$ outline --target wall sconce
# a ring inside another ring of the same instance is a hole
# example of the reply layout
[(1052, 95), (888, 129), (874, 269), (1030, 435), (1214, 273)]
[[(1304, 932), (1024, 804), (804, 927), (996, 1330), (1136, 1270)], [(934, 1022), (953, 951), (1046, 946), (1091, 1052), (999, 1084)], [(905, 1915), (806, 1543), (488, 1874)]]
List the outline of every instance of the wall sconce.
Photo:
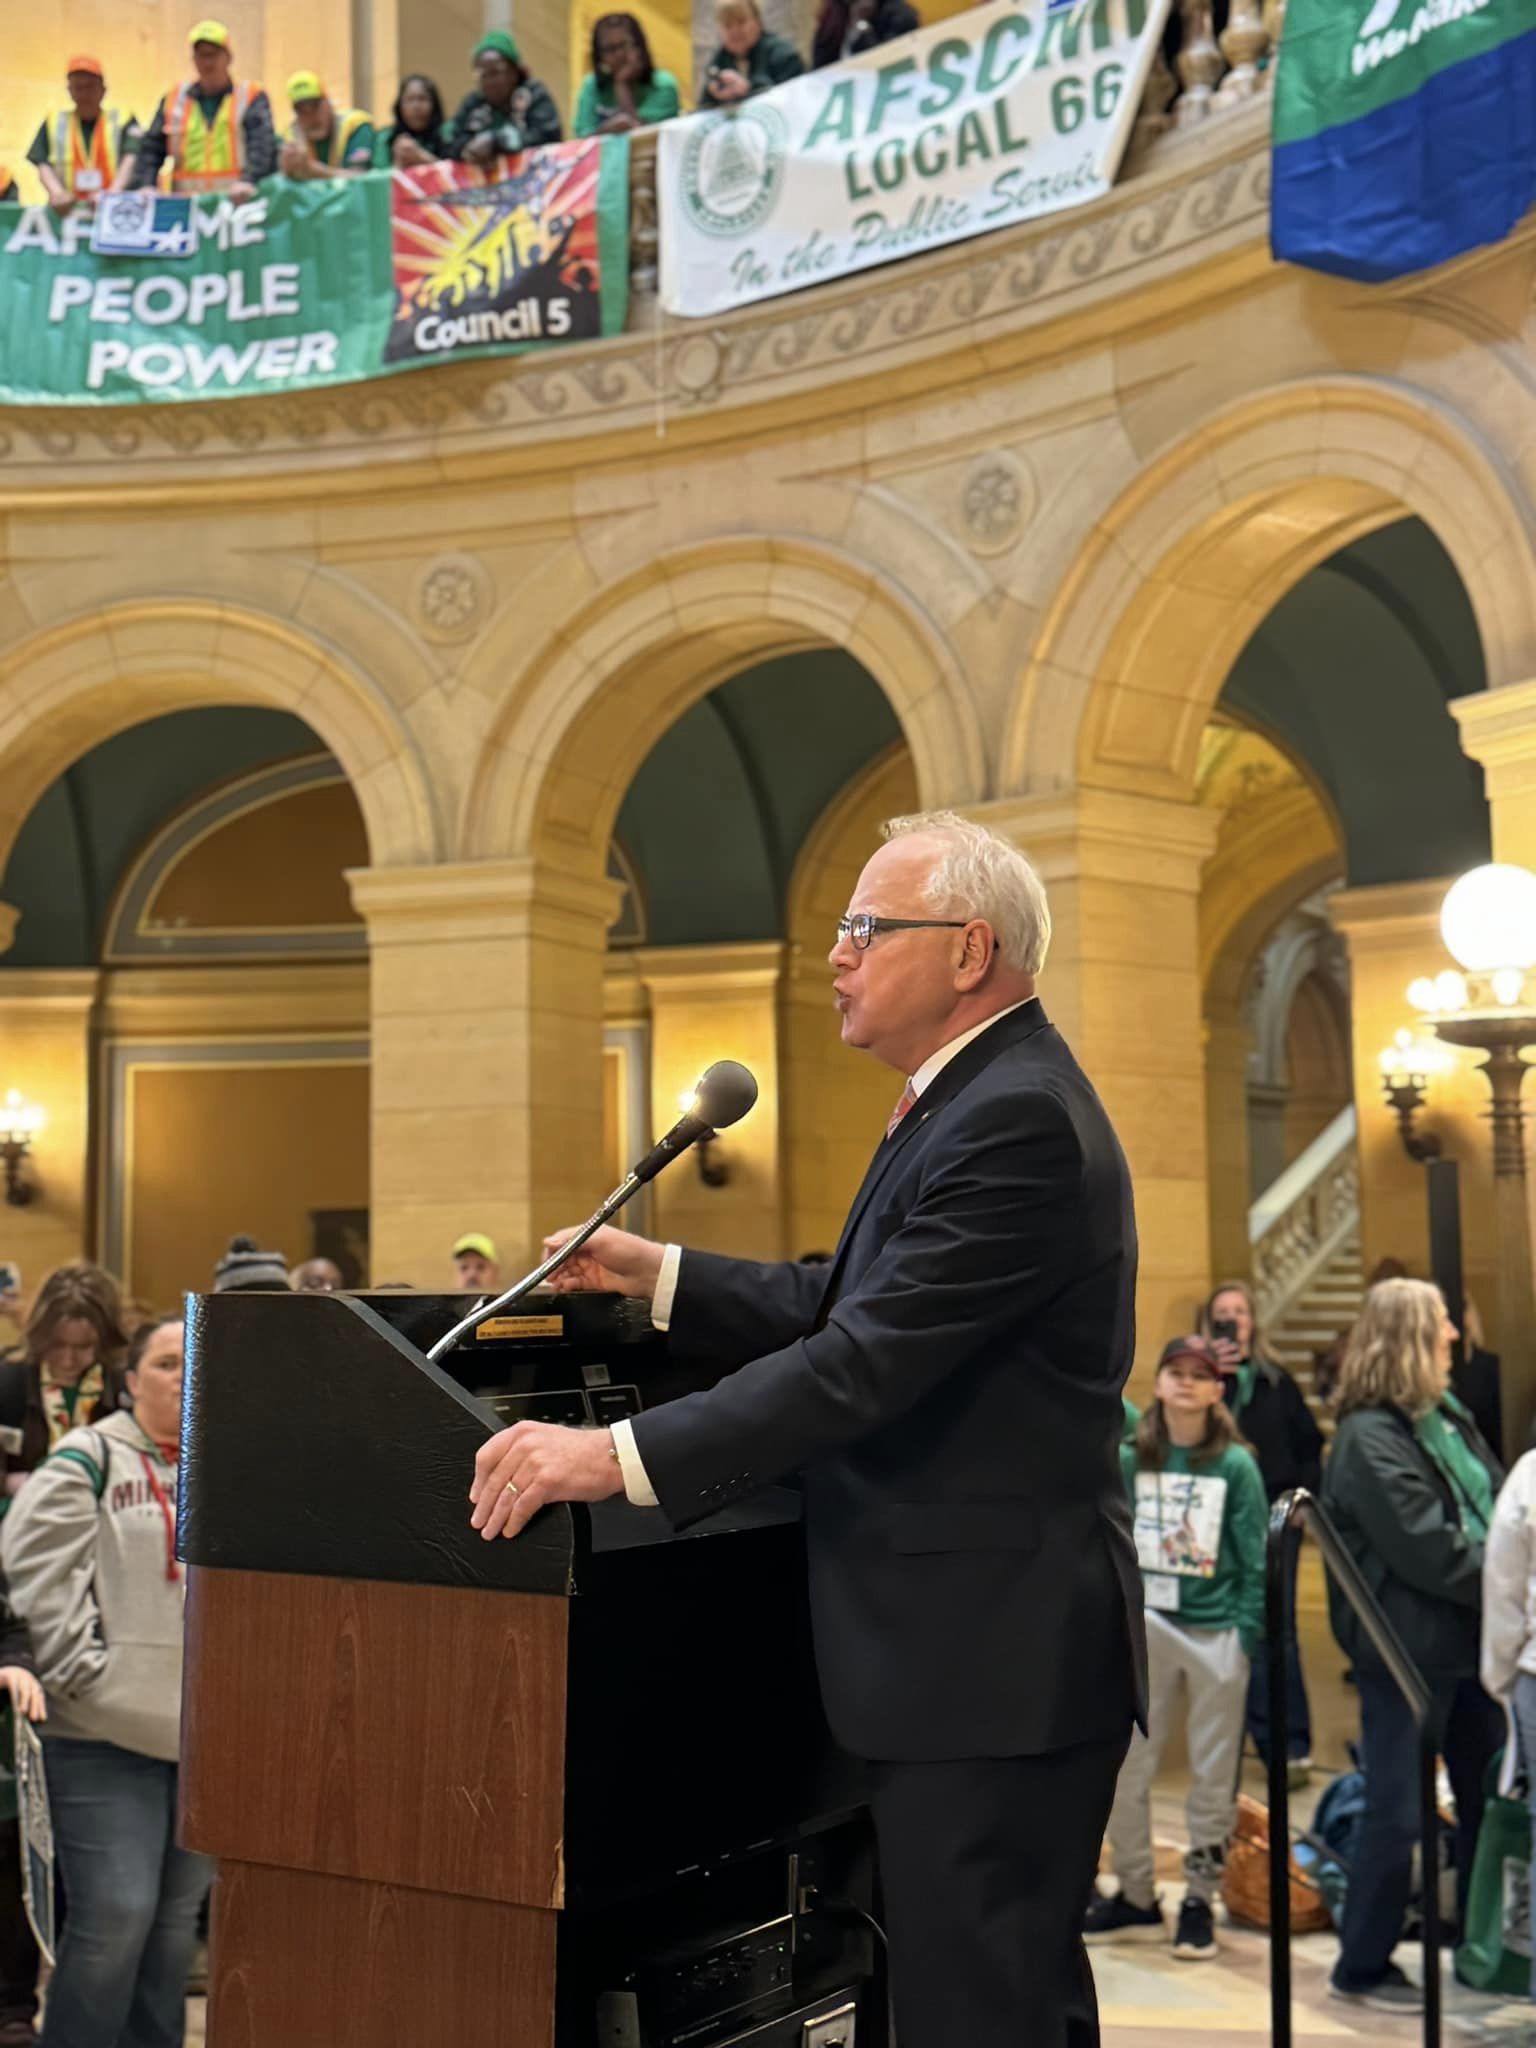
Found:
[(1423, 1107), (1432, 1077), (1447, 1071), (1454, 1063), (1453, 1057), (1434, 1040), (1405, 1028), (1398, 1030), (1390, 1044), (1378, 1056), (1385, 1099), (1398, 1121), (1400, 1139), (1409, 1157), (1422, 1164), (1441, 1156), (1441, 1140), (1435, 1135), (1417, 1133), (1414, 1127), (1418, 1111)]
[[(700, 1182), (708, 1188), (722, 1188), (730, 1181), (730, 1166), (720, 1157), (717, 1148), (719, 1144), (718, 1137), (711, 1135), (698, 1140), (693, 1148)], [(694, 1110), (697, 1100), (696, 1090), (684, 1090), (679, 1099), (680, 1108), (686, 1113)]]
[(23, 1098), (19, 1091), (11, 1088), (0, 1102), (0, 1162), (3, 1166), (6, 1203), (13, 1206), (26, 1206), (37, 1192), (35, 1180), (23, 1182), (22, 1169), (30, 1154), (33, 1141), (45, 1122), (43, 1111)]

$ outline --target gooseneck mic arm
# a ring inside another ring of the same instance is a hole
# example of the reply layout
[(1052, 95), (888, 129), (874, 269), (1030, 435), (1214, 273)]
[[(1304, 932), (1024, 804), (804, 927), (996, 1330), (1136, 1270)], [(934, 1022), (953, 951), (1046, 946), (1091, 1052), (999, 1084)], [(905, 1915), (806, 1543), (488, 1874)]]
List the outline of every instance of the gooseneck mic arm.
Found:
[(734, 1061), (719, 1061), (709, 1068), (699, 1082), (692, 1106), (671, 1130), (653, 1146), (571, 1237), (532, 1271), (494, 1300), (477, 1307), (433, 1344), (425, 1355), (435, 1362), (480, 1325), (520, 1301), (551, 1277), (652, 1178), (694, 1143), (738, 1121), (755, 1103), (758, 1085), (749, 1070)]

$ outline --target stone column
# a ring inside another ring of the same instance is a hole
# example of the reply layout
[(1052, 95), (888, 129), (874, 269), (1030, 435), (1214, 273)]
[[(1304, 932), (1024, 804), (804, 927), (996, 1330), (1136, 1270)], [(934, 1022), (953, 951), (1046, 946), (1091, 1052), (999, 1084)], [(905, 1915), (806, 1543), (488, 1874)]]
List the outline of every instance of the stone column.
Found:
[(1490, 814), (1493, 859), (1536, 868), (1536, 683), (1535, 679), (1453, 701), (1449, 707), (1459, 726), (1462, 749), (1483, 768)]
[[(1416, 1275), (1428, 1277), (1427, 1191), (1424, 1169), (1404, 1152), (1395, 1116), (1383, 1097), (1379, 1055), (1400, 1027), (1417, 1023), (1405, 993), (1410, 980), (1454, 965), (1439, 936), (1439, 910), (1451, 878), (1340, 891), (1329, 899), (1329, 916), (1349, 947), (1354, 1100), (1358, 1117), (1363, 1256), (1367, 1272), (1383, 1255), (1401, 1258)], [(1497, 1349), (1497, 1258), (1487, 1086), (1470, 1054), (1460, 1054), (1455, 1071), (1434, 1078), (1418, 1125), (1441, 1136), (1446, 1154), (1460, 1163), (1463, 1251), (1467, 1292), (1476, 1300)]]
[(1248, 1083), (1247, 1105), (1250, 1134), (1250, 1169), (1248, 1201), (1255, 1201), (1268, 1190), (1279, 1177), (1285, 1166), (1286, 1128), (1291, 1092), (1288, 1084), (1255, 1080)]
[(777, 942), (640, 949), (631, 955), (649, 997), (652, 1124), (657, 1137), (678, 1120), (682, 1098), (714, 1059), (736, 1058), (756, 1075), (760, 1093), (752, 1112), (711, 1146), (703, 1166), (726, 1173), (724, 1185), (708, 1185), (698, 1155), (677, 1160), (653, 1185), (651, 1225), (655, 1235), (701, 1249), (769, 1259), (808, 1248), (785, 1243), (782, 1163), (779, 1000), (784, 948)]
[(1220, 827), (1219, 813), (1194, 804), (1087, 789), (1071, 793), (970, 806), (969, 813), (1012, 836), (1040, 869), (1049, 891), (1054, 931), (1041, 997), (1105, 1102), (1127, 1154), (1135, 1188), (1139, 1236), (1138, 1369), (1132, 1398), (1144, 1396), (1158, 1351), (1168, 1337), (1188, 1329), (1210, 1282), (1205, 1073), (1197, 925), (1201, 874)]
[(1224, 1277), (1246, 1277), (1249, 1268), (1248, 1211), (1252, 1197), (1248, 1103), (1249, 1071), (1252, 1037), (1238, 1002), (1220, 1001), (1207, 1009), (1205, 1024), (1205, 1055), (1210, 1257), (1213, 1284)]
[(368, 924), (371, 968), (372, 1128), (371, 1221), (373, 1278), (441, 1288), (451, 1282), (450, 1246), (466, 1230), (482, 1230), (497, 1240), (507, 1282), (533, 1263), (544, 1231), (585, 1218), (605, 1191), (602, 1102), (603, 974), (607, 931), (619, 904), (614, 884), (561, 873), (527, 859), (357, 870), (349, 874), (354, 903)]
[(8, 951), (14, 939), (15, 932), (21, 913), (17, 907), (0, 901), (0, 956)]

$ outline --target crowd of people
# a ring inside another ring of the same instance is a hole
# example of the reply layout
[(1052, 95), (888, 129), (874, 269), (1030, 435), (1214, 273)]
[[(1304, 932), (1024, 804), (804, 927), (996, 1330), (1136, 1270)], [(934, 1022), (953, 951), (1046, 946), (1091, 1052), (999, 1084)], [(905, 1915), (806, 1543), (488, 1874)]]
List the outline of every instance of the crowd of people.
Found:
[[(280, 134), (268, 90), (237, 73), (232, 38), (225, 23), (205, 18), (188, 32), (191, 74), (163, 95), (144, 124), (110, 100), (104, 62), (86, 51), (65, 61), (65, 103), (44, 114), (27, 154), (49, 205), (61, 213), (92, 204), (105, 192), (168, 184), (171, 191), (251, 197), (260, 181), (274, 175), (306, 181), (454, 159), (491, 173), (504, 157), (564, 139), (562, 120), (550, 88), (528, 72), (513, 34), (488, 30), (472, 48), (474, 81), (450, 116), (438, 83), (421, 73), (406, 75), (386, 118), (336, 101), (316, 69), (300, 69), (285, 82), (289, 124)], [(602, 15), (592, 31), (589, 71), (578, 90), (570, 132), (576, 138), (622, 133), (667, 122), (684, 111), (682, 88), (674, 76), (654, 63), (643, 26), (633, 13)], [(705, 69), (696, 102), (700, 108), (727, 108), (804, 72), (807, 62), (791, 42), (765, 28), (758, 0), (715, 0), (719, 43)], [(809, 64), (815, 69), (865, 52), (919, 27), (921, 18), (907, 0), (823, 0), (814, 30)], [(0, 164), (0, 202), (22, 197), (14, 172)]]
[[(1217, 1907), (1246, 1733), (1266, 1756), (1264, 1552), (1270, 1502), (1296, 1485), (1316, 1492), (1431, 1694), (1435, 1733), (1455, 1800), (1457, 1899), (1464, 1910), (1491, 1764), (1505, 1738), (1507, 1704), (1525, 1763), (1536, 1767), (1536, 1452), (1508, 1476), (1451, 1383), (1458, 1333), (1432, 1284), (1395, 1276), (1374, 1283), (1336, 1358), (1331, 1448), (1292, 1376), (1267, 1353), (1249, 1287), (1225, 1282), (1206, 1301), (1197, 1329), (1164, 1347), (1146, 1414), (1129, 1409), (1121, 1457), (1146, 1597), (1149, 1715), (1123, 1766), (1107, 1831), (1118, 1886), (1095, 1893), (1083, 1932), (1088, 1942), (1166, 1941), (1183, 1961), (1217, 1955)], [(175, 1544), (183, 1331), (180, 1321), (128, 1303), (106, 1271), (79, 1261), (48, 1275), (20, 1319), (19, 1343), (0, 1359), (0, 1556), (0, 1695), (37, 1726), (44, 1746), (64, 1914), (41, 2039), (60, 2048), (177, 2041), (212, 1872), (175, 1840), (183, 1585)], [(1337, 1996), (1382, 2012), (1412, 2013), (1423, 1996), (1393, 1957), (1408, 1920), (1418, 1816), (1417, 1732), (1410, 1709), (1346, 1600), (1330, 1587), (1330, 1617), (1358, 1688), (1364, 1799), (1330, 1986)], [(0, 2046), (34, 2038), (39, 1958), (23, 1913), (14, 1787), (0, 1784)], [(1150, 1792), (1160, 1760), (1182, 1718), (1189, 1769), (1184, 1893), (1170, 1930), (1155, 1885)], [(316, 1255), (293, 1267), (249, 1236), (235, 1236), (213, 1273), (213, 1291), (334, 1292), (348, 1283), (336, 1261)], [(470, 1230), (450, 1246), (444, 1284), (486, 1298), (502, 1285), (496, 1243)], [(1295, 1782), (1310, 1769), (1306, 1692), (1291, 1612), (1285, 1648)]]
[[(175, 1842), (184, 1591), (175, 1542), (184, 1336), (182, 1321), (131, 1303), (104, 1269), (81, 1260), (48, 1274), (24, 1310), (16, 1297), (0, 1297), (0, 1310), (18, 1322), (18, 1342), (0, 1357), (0, 1500), (0, 1700), (35, 1725), (42, 1740), (63, 1917), (41, 2036), (46, 2048), (169, 2048), (180, 2040), (212, 1875), (208, 1861)], [(16, 1784), (6, 1763), (13, 1745), (0, 1736), (0, 2048), (35, 2040), (40, 1955), (25, 1912)], [(345, 1284), (336, 1261), (316, 1255), (292, 1268), (249, 1236), (236, 1236), (214, 1270), (213, 1291), (334, 1292)], [(484, 1295), (500, 1284), (496, 1245), (485, 1233), (468, 1232), (452, 1244), (444, 1285)]]
[[(1455, 1385), (1459, 1333), (1438, 1290), (1394, 1265), (1394, 1276), (1376, 1280), (1332, 1361), (1329, 1403), (1337, 1423), (1329, 1450), (1295, 1380), (1266, 1353), (1248, 1287), (1224, 1284), (1207, 1301), (1199, 1330), (1165, 1347), (1147, 1415), (1129, 1414), (1122, 1454), (1146, 1596), (1150, 1683), (1147, 1732), (1132, 1741), (1107, 1831), (1119, 1886), (1094, 1896), (1084, 1930), (1089, 1943), (1171, 1939), (1153, 1880), (1150, 1781), (1182, 1708), (1189, 1762), (1187, 1886), (1171, 1941), (1174, 1956), (1195, 1961), (1218, 1953), (1213, 1906), (1232, 1829), (1244, 1728), (1267, 1761), (1264, 1587), (1268, 1503), (1296, 1486), (1315, 1493), (1429, 1691), (1433, 1731), (1454, 1798), (1457, 1921), (1463, 1927), (1491, 1766), (1513, 1715), (1520, 1753), (1510, 1770), (1529, 1784), (1536, 1824), (1536, 1456), (1528, 1453), (1509, 1477)], [(1411, 1708), (1337, 1584), (1329, 1582), (1330, 1621), (1358, 1690), (1363, 1807), (1349, 1861), (1332, 1995), (1377, 2012), (1408, 2015), (1422, 2009), (1422, 1992), (1393, 1958), (1408, 1925), (1419, 1828), (1418, 1732)], [(1292, 1582), (1285, 1648), (1292, 1784), (1311, 1771), (1308, 1706), (1296, 1637)]]

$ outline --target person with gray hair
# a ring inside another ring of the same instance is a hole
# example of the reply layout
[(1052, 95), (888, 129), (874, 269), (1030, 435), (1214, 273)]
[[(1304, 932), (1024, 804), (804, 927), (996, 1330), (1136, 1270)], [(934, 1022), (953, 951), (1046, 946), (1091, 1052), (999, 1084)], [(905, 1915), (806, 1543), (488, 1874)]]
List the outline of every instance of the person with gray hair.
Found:
[(1100, 2035), (1082, 1931), (1117, 1774), (1147, 1694), (1142, 1589), (1117, 1454), (1133, 1340), (1136, 1234), (1127, 1166), (1102, 1105), (1036, 996), (1051, 931), (1045, 891), (1025, 856), (998, 834), (948, 811), (893, 820), (855, 885), (828, 957), (842, 1040), (899, 1072), (905, 1082), (829, 1265), (719, 1258), (603, 1228), (562, 1271), (558, 1284), (640, 1296), (677, 1351), (716, 1362), (728, 1377), (598, 1432), (523, 1422), (492, 1436), (476, 1457), (470, 1519), (486, 1540), (515, 1536), (546, 1502), (626, 1496), (683, 1526), (791, 1475), (802, 1485), (818, 1676), (833, 1735), (864, 1764), (882, 1875), (896, 2026), (903, 2048), (1092, 2048)]

